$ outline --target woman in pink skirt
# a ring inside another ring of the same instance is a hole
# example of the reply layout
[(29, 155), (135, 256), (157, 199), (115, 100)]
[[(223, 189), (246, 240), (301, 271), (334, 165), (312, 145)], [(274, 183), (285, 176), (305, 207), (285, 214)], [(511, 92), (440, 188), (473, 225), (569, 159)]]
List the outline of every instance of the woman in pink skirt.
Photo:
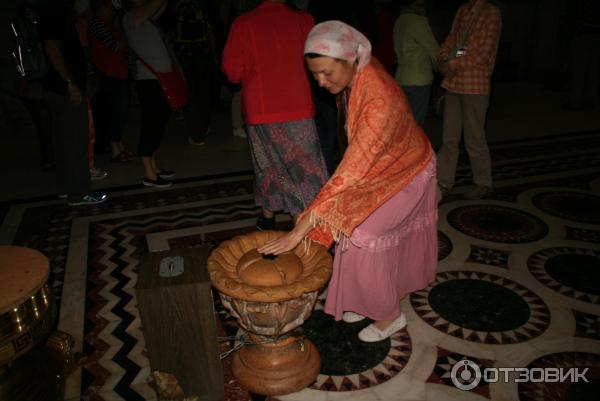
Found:
[(329, 21), (317, 25), (311, 30), (305, 45), (305, 57), (308, 68), (319, 84), (338, 97), (339, 112), (345, 114), (348, 147), (339, 166), (312, 203), (299, 217), (294, 229), (260, 248), (261, 253), (278, 254), (291, 250), (306, 238), (328, 246), (337, 240), (332, 277), (329, 285), (325, 311), (339, 320), (355, 322), (367, 317), (375, 321), (359, 332), (359, 339), (368, 342), (381, 341), (405, 327), (406, 319), (399, 304), (408, 293), (424, 288), (434, 279), (437, 262), (437, 215), (435, 157), (428, 139), (413, 117), (405, 96), (395, 81), (371, 55), (371, 44), (361, 33), (340, 21)]

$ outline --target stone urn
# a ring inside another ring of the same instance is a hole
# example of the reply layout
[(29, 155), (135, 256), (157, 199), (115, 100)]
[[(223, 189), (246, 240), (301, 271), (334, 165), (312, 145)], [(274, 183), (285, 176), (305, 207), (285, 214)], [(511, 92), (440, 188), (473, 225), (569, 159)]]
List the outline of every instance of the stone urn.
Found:
[(219, 291), (222, 302), (248, 333), (250, 343), (234, 354), (232, 367), (234, 376), (242, 387), (254, 393), (266, 395), (281, 395), (298, 391), (308, 386), (316, 379), (320, 368), (320, 360), (317, 349), (308, 339), (293, 331), (311, 315), (319, 291), (327, 282), (332, 272), (332, 258), (324, 246), (314, 243), (307, 247), (302, 243), (292, 251), (274, 257), (261, 255), (255, 250), (268, 241), (281, 236), (284, 232), (264, 231), (236, 237), (223, 243), (213, 251), (208, 260), (208, 270), (214, 287)]

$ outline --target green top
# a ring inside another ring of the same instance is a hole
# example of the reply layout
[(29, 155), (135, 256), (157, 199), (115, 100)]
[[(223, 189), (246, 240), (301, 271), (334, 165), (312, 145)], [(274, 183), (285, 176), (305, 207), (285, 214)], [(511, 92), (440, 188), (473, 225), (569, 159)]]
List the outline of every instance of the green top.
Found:
[(405, 12), (398, 17), (394, 25), (394, 46), (397, 59), (397, 67), (395, 75), (396, 81), (401, 85), (430, 85), (433, 81), (433, 69), (437, 68), (436, 63), (436, 59), (439, 46), (432, 32), (428, 22), (427, 17), (410, 12)]

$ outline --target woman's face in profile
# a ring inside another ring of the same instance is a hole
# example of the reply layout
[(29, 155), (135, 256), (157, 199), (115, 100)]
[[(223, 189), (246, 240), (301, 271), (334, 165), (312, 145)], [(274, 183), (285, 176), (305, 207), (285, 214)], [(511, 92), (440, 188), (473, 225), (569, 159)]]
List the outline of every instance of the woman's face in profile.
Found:
[(335, 59), (327, 56), (320, 57), (312, 58), (307, 57), (306, 62), (309, 70), (319, 85), (333, 94), (337, 94), (352, 85), (356, 71), (356, 63), (352, 63)]

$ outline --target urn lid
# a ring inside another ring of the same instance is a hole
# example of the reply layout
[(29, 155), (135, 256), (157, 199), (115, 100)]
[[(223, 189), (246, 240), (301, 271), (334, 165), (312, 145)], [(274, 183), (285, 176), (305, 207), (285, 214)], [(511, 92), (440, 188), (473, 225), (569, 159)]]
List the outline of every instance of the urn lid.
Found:
[(301, 259), (292, 252), (287, 252), (276, 256), (262, 255), (255, 248), (246, 252), (239, 260), (237, 266), (238, 277), (246, 284), (258, 286), (274, 286), (287, 285), (296, 281), (302, 273), (303, 269), (303, 265)]

